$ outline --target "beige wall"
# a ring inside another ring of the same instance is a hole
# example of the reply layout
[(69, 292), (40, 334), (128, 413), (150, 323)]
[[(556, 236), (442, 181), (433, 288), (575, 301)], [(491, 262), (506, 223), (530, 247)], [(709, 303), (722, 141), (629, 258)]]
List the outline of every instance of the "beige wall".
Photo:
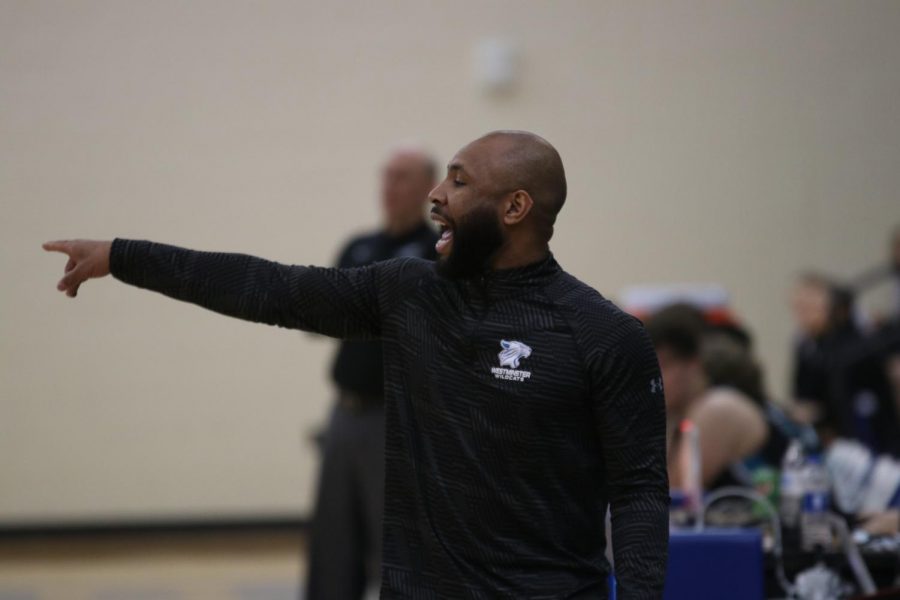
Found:
[[(900, 218), (900, 10), (898, 2), (543, 2), (138, 2), (0, 0), (0, 506), (0, 520), (285, 513), (308, 510), (316, 457), (304, 435), (324, 418), (330, 394), (325, 375), (333, 345), (324, 339), (233, 321), (107, 280), (89, 285), (71, 302), (52, 290), (64, 262), (39, 250), (41, 240), (59, 237), (143, 237), (209, 249), (234, 249), (289, 262), (328, 263), (345, 235), (373, 223), (377, 163), (385, 147), (401, 138), (423, 138), (446, 159), (462, 144), (485, 130), (512, 127), (539, 131), (557, 145), (567, 165), (571, 192), (553, 248), (564, 267), (611, 296), (630, 283), (720, 281), (756, 332), (775, 390), (784, 391), (790, 322), (783, 298), (793, 272), (809, 265), (848, 275), (882, 257), (885, 234)], [(521, 48), (520, 88), (508, 97), (486, 97), (473, 82), (472, 49), (485, 36), (505, 36)]]

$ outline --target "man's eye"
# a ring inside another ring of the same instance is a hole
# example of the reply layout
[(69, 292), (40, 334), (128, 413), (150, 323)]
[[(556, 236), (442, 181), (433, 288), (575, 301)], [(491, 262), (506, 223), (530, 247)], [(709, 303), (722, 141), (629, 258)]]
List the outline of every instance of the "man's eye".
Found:
[(454, 179), (453, 182), (454, 186), (457, 187), (461, 187), (465, 185), (465, 183), (457, 179)]

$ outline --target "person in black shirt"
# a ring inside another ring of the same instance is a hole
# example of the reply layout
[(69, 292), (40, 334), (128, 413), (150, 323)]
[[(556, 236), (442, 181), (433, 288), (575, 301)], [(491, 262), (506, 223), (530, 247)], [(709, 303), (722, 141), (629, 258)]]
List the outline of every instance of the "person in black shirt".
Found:
[(605, 557), (605, 512), (611, 510), (613, 554), (619, 599), (661, 599), (666, 567), (669, 499), (666, 466), (666, 422), (662, 381), (654, 349), (640, 322), (562, 269), (548, 249), (555, 220), (566, 198), (566, 182), (561, 158), (547, 141), (529, 132), (493, 132), (463, 147), (449, 164), (446, 177), (431, 193), (432, 215), (442, 228), (437, 263), (406, 257), (349, 269), (288, 266), (245, 255), (195, 251), (157, 243), (117, 239), (112, 242), (66, 241), (46, 243), (44, 249), (66, 253), (70, 259), (58, 288), (73, 297), (84, 280), (112, 273), (117, 279), (238, 318), (346, 338), (382, 339), (384, 354), (386, 414), (386, 470), (381, 593), (383, 598), (607, 598), (609, 565)]
[(853, 438), (868, 446), (873, 452), (900, 456), (900, 422), (897, 405), (893, 398), (889, 373), (890, 355), (900, 351), (900, 328), (884, 326), (874, 334), (863, 332), (854, 319), (854, 297), (852, 291), (819, 274), (806, 273), (797, 281), (792, 296), (792, 305), (800, 334), (794, 348), (793, 392), (795, 399), (795, 411), (803, 421), (814, 425), (823, 444), (827, 445), (839, 437)]
[[(384, 500), (384, 404), (383, 354), (380, 340), (346, 340), (341, 343), (332, 367), (332, 377), (337, 389), (337, 398), (323, 442), (323, 455), (310, 541), (306, 596), (307, 600), (359, 600), (368, 586), (377, 585), (381, 561), (381, 531)], [(355, 268), (390, 259), (410, 256), (434, 260), (437, 235), (425, 220), (425, 202), (436, 180), (436, 163), (422, 148), (403, 145), (392, 152), (381, 173), (381, 207), (384, 221), (382, 229), (352, 238), (340, 254), (337, 268)]]

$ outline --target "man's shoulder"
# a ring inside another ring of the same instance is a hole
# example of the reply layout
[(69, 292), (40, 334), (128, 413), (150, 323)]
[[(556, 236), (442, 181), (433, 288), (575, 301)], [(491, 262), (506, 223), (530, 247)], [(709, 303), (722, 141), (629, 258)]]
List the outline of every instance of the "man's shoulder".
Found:
[(585, 360), (593, 372), (604, 378), (611, 377), (613, 373), (624, 373), (623, 368), (628, 364), (640, 369), (641, 376), (651, 381), (651, 389), (659, 375), (656, 355), (651, 341), (641, 321), (623, 310), (592, 287), (569, 274), (564, 273), (559, 279), (559, 296), (554, 302), (569, 322), (573, 338), (581, 350)]
[(434, 262), (429, 260), (413, 256), (406, 256), (393, 258), (378, 262), (373, 265), (377, 270), (382, 282), (393, 286), (402, 286), (405, 290), (412, 284), (416, 284), (433, 279), (436, 275)]
[(548, 291), (554, 304), (560, 308), (569, 318), (575, 321), (578, 332), (583, 335), (608, 335), (612, 333), (623, 335), (643, 329), (640, 321), (620, 308), (596, 289), (567, 272), (563, 271)]

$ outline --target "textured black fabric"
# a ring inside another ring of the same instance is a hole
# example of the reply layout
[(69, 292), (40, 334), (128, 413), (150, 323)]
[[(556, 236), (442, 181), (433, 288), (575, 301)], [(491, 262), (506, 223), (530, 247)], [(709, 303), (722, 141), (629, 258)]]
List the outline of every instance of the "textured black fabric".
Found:
[[(391, 236), (382, 231), (356, 237), (347, 244), (340, 254), (337, 266), (341, 268), (359, 267), (393, 258), (412, 257), (436, 259), (435, 244), (439, 235), (424, 221), (419, 227), (402, 236)], [(345, 340), (341, 343), (334, 360), (332, 368), (332, 377), (337, 386), (365, 397), (381, 397), (384, 388), (383, 369), (383, 355), (380, 341)]]
[[(110, 268), (117, 279), (236, 317), (340, 337), (382, 338), (385, 358), (386, 435), (386, 487), (381, 595), (386, 598), (567, 598), (595, 587), (602, 598), (608, 566), (604, 557), (604, 513), (611, 504), (614, 554), (620, 599), (661, 598), (668, 535), (664, 400), (656, 355), (640, 324), (586, 285), (561, 270), (552, 257), (529, 267), (498, 271), (475, 283), (452, 282), (437, 276), (433, 262), (417, 259), (397, 259), (353, 269), (286, 266), (243, 255), (196, 252), (155, 243), (115, 240)], [(512, 349), (501, 366), (501, 343)]]

